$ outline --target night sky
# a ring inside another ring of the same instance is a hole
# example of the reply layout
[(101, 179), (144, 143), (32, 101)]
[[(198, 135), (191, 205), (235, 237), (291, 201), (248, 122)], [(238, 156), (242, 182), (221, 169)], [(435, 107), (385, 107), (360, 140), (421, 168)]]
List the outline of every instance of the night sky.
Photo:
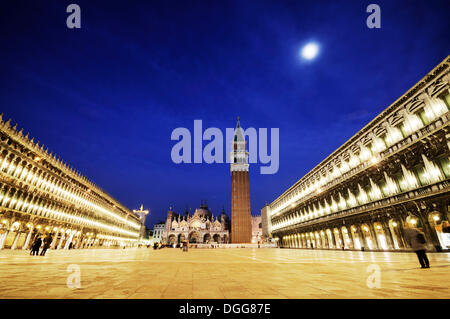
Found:
[[(142, 202), (151, 211), (148, 226), (165, 218), (169, 205), (177, 212), (184, 212), (187, 206), (194, 210), (205, 199), (216, 216), (223, 207), (230, 216), (230, 164), (173, 164), (170, 155), (174, 142), (170, 138), (173, 129), (184, 126), (192, 131), (195, 118), (203, 120), (203, 127), (233, 128), (239, 115), (243, 127), (280, 128), (280, 166), (277, 175), (260, 175), (258, 163), (250, 166), (250, 190), (252, 214), (259, 214), (266, 201), (270, 202), (336, 149), (419, 80), (450, 53), (450, 6), (448, 1), (274, 1), (252, 0), (228, 1), (106, 1), (56, 0), (10, 1), (0, 3), (0, 112), (65, 160), (129, 208), (138, 208)], [(81, 6), (81, 29), (68, 29), (66, 8), (71, 2)], [(381, 29), (368, 29), (366, 8), (372, 2), (381, 6)], [(299, 49), (309, 41), (317, 41), (321, 51), (315, 60), (306, 62), (299, 58)]]

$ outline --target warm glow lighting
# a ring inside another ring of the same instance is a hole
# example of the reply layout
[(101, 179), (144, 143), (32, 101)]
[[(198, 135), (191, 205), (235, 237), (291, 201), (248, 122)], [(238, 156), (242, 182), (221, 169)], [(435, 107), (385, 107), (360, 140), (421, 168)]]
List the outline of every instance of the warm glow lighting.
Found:
[(394, 227), (398, 226), (397, 225), (396, 221), (395, 223), (394, 221), (392, 225), (394, 226), (392, 227)]
[(434, 221), (439, 221), (440, 220), (439, 216), (435, 215), (436, 216), (433, 216)]

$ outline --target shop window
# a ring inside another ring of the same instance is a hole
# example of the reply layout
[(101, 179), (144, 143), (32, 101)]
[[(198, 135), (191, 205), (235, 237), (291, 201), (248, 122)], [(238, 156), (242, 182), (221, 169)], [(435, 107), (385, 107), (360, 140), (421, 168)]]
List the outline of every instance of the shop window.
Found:
[(446, 178), (450, 178), (450, 162), (448, 157), (444, 156), (443, 156), (439, 158), (438, 159), (437, 161)]
[(416, 176), (418, 177), (420, 185), (423, 186), (428, 184), (428, 180), (426, 176), (425, 176), (426, 174), (425, 169), (423, 165), (418, 165), (414, 167), (413, 171), (414, 171)]
[(425, 111), (423, 108), (418, 114), (418, 115), (422, 121), (425, 125), (428, 125), (430, 122), (428, 118), (425, 113)]
[(447, 106), (448, 109), (450, 109), (450, 93), (446, 95), (443, 97), (443, 99), (444, 101)]

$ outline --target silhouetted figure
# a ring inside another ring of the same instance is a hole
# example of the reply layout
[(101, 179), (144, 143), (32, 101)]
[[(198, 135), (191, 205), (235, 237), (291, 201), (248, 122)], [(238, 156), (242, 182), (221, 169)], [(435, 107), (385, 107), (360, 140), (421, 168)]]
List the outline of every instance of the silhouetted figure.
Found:
[(32, 246), (32, 255), (34, 256), (38, 256), (39, 254), (39, 250), (42, 243), (42, 240), (40, 236), (37, 236), (37, 237)]
[(71, 241), (68, 247), (69, 250), (73, 248), (73, 245)]
[(405, 227), (405, 234), (406, 240), (412, 249), (417, 255), (421, 268), (430, 268), (429, 261), (426, 254), (426, 242), (424, 233), (414, 227), (410, 227), (408, 223), (406, 223), (404, 229)]
[(49, 236), (48, 236), (44, 238), (43, 242), (43, 246), (40, 256), (45, 256), (46, 252), (50, 247), (52, 240), (53, 239)]

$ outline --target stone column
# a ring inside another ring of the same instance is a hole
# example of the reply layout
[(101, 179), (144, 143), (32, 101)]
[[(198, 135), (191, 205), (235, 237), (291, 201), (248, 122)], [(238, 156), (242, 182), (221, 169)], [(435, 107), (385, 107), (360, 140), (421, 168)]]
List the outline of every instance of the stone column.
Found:
[(436, 251), (442, 251), (442, 248), (439, 240), (436, 233), (435, 229), (430, 224), (428, 220), (428, 218), (424, 218), (420, 212), (419, 214), (418, 214), (423, 226), (424, 226), (423, 229), (424, 233), (427, 238), (428, 243), (430, 243)]
[(9, 229), (8, 231), (7, 229), (0, 239), (0, 249), (3, 249), (4, 247), (5, 242), (6, 238), (9, 233)]
[(73, 239), (75, 232), (72, 230), (70, 230), (70, 236), (68, 240), (67, 240), (65, 244), (64, 249), (68, 249), (69, 246)]
[(379, 250), (378, 237), (377, 239), (376, 231), (374, 227), (372, 220), (369, 224), (368, 229), (369, 227), (369, 233), (371, 234), (373, 245), (374, 243), (374, 248), (375, 250)]
[[(330, 228), (331, 242), (330, 241), (329, 237), (328, 239), (328, 243), (333, 247), (329, 247), (334, 249), (335, 247), (336, 249), (336, 243), (334, 238), (334, 234), (332, 230)], [(327, 232), (327, 236), (328, 238), (328, 234)]]
[(59, 230), (56, 232), (51, 244), (50, 249), (54, 249), (56, 245), (59, 233)]
[[(323, 237), (322, 241), (323, 240), (325, 246), (323, 247), (329, 249), (328, 240), (326, 232), (324, 231)], [(322, 233), (321, 236), (322, 238)]]
[(62, 234), (61, 238), (58, 244), (57, 249), (61, 249), (62, 244), (66, 236), (65, 230)]
[(21, 233), (22, 232), (18, 231), (17, 232), (12, 245), (11, 248), (11, 250), (15, 250), (15, 249), (17, 245), (17, 243)]
[(348, 249), (354, 249), (354, 243), (353, 241), (351, 227), (349, 226), (345, 226), (347, 231), (347, 236), (349, 240), (349, 241), (348, 245), (347, 243)]
[(337, 248), (342, 249), (342, 245), (343, 246), (345, 247), (345, 242), (342, 234), (342, 230), (343, 229), (339, 228), (338, 229), (339, 238), (341, 242), (340, 247)]
[(388, 224), (385, 220), (381, 220), (380, 222), (387, 241), (388, 247), (390, 249), (395, 250), (394, 240), (390, 229)]
[(367, 245), (366, 241), (365, 236), (362, 230), (361, 224), (357, 224), (359, 225), (355, 225), (357, 234), (358, 235), (361, 247), (365, 250), (367, 246)]
[(409, 248), (408, 247), (408, 243), (407, 245), (404, 229), (404, 227), (403, 226), (406, 221), (406, 217), (405, 219), (402, 215), (399, 215), (398, 218), (399, 221), (397, 226), (398, 226), (399, 244), (400, 248), (405, 249)]
[(355, 240), (352, 228), (351, 226), (349, 227), (348, 228), (349, 233), (348, 234), (352, 244), (353, 249), (357, 249), (356, 245), (355, 244)]
[(34, 227), (33, 225), (30, 229), (26, 239), (23, 247), (22, 248), (23, 250), (27, 250), (29, 245), (30, 241), (34, 228)]

